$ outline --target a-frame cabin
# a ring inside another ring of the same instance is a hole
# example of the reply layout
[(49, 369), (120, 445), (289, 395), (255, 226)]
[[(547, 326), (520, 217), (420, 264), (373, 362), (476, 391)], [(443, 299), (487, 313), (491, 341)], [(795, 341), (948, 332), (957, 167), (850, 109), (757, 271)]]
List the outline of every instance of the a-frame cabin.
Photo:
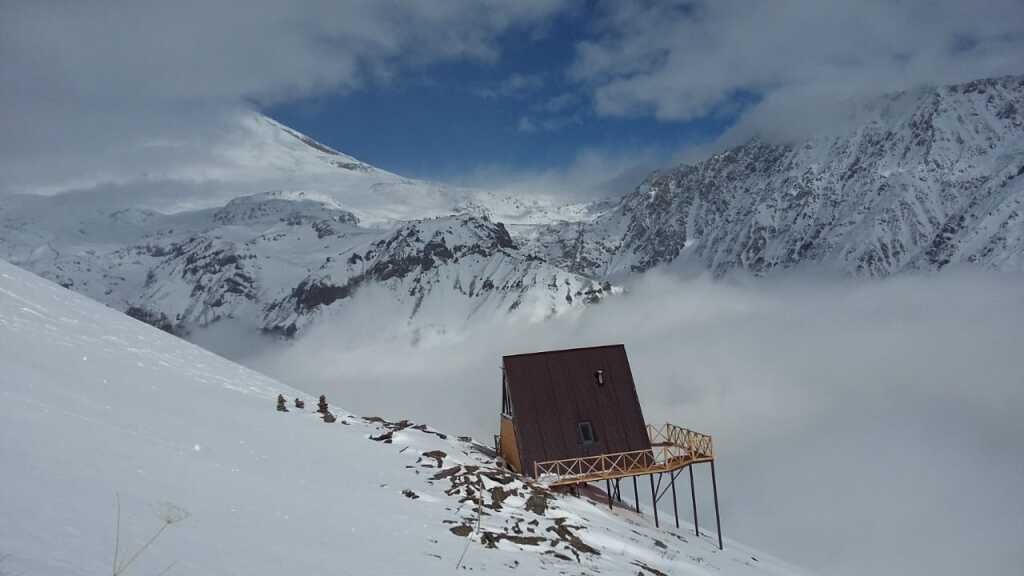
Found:
[[(646, 475), (650, 484), (654, 521), (658, 525), (658, 502), (670, 490), (677, 529), (679, 522), (675, 482), (684, 469), (689, 471), (695, 533), (699, 534), (693, 470), (695, 464), (706, 463), (710, 465), (719, 548), (723, 547), (719, 517), (717, 484), (711, 436), (670, 424), (654, 426), (645, 423), (624, 345), (620, 344), (512, 355), (503, 357), (500, 432), (495, 446), (509, 468), (552, 487), (579, 487), (592, 482), (604, 482), (610, 508), (616, 499), (622, 502), (620, 480), (632, 479), (635, 511), (641, 512), (637, 478)], [(662, 490), (662, 479), (667, 476), (667, 486)]]
[(527, 476), (535, 476), (534, 463), (652, 449), (624, 346), (619, 344), (505, 356), (503, 360), (503, 392), (499, 447), (500, 454), (511, 468)]

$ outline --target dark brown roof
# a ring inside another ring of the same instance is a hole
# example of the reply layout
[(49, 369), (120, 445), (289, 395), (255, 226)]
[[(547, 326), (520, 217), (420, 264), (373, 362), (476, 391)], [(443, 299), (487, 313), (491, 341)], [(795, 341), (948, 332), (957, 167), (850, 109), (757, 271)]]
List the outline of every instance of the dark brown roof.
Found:
[[(624, 346), (613, 345), (512, 355), (503, 357), (504, 372), (513, 409), (517, 440), (525, 473), (532, 475), (534, 462), (637, 450), (651, 449)], [(585, 420), (591, 422), (597, 440), (593, 445), (583, 445), (578, 440), (577, 425)], [(605, 385), (598, 385), (594, 375), (597, 370), (603, 370)]]

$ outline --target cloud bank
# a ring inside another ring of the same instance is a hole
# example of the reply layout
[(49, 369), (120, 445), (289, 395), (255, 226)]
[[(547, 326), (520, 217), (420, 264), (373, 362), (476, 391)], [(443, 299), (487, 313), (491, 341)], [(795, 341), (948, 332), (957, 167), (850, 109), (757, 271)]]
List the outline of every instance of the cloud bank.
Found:
[[(419, 420), (487, 442), (496, 430), (502, 354), (614, 342), (626, 343), (646, 417), (651, 422), (670, 421), (715, 435), (725, 535), (825, 574), (914, 574), (1013, 573), (1024, 561), (1018, 541), (1024, 530), (1024, 500), (1018, 496), (1024, 481), (1024, 422), (1024, 360), (1018, 345), (1024, 338), (1024, 298), (1019, 289), (1021, 276), (953, 272), (856, 284), (789, 277), (748, 287), (649, 275), (630, 288), (630, 293), (573, 316), (538, 325), (483, 324), (466, 333), (407, 324), (389, 317), (370, 294), (329, 326), (322, 326), (286, 351), (249, 357), (246, 362), (310, 393), (326, 392), (333, 401), (359, 413)], [(698, 491), (710, 488), (706, 471), (698, 470)], [(711, 528), (712, 509), (704, 506), (702, 526)]]
[(482, 166), (457, 178), (456, 183), (463, 186), (489, 190), (512, 197), (525, 198), (539, 197), (556, 201), (588, 201), (606, 199), (618, 199), (625, 193), (632, 190), (647, 176), (669, 158), (663, 150), (655, 149), (610, 150), (603, 148), (583, 148), (564, 166), (540, 170), (511, 169), (500, 165)]

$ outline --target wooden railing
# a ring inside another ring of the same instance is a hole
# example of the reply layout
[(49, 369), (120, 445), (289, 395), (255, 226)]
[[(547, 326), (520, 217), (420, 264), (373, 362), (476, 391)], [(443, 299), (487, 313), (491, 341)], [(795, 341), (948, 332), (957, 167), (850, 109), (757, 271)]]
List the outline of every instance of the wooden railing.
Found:
[(598, 455), (594, 456), (539, 462), (534, 463), (535, 478), (548, 485), (578, 484), (597, 480), (610, 479), (669, 471), (684, 467), (693, 463), (713, 460), (712, 440), (710, 436), (670, 424), (660, 426), (646, 425), (652, 449)]
[(636, 471), (645, 470), (656, 464), (652, 449), (635, 451), (616, 453), (587, 457), (540, 462), (535, 462), (535, 474), (538, 479), (550, 483), (559, 483), (549, 481), (558, 480), (579, 479), (584, 482), (583, 478), (607, 478), (615, 475), (622, 476), (630, 475)]
[(697, 460), (707, 460), (713, 458), (713, 448), (711, 436), (697, 432), (671, 424), (667, 423), (661, 426), (647, 425), (648, 436), (655, 453), (655, 459), (659, 462), (666, 462), (678, 458), (687, 458)]

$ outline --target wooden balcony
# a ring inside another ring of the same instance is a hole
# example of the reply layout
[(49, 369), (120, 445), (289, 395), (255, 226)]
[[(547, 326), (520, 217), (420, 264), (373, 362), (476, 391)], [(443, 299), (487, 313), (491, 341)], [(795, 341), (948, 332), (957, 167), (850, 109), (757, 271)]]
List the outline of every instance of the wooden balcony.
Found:
[(647, 431), (652, 449), (606, 454), (596, 456), (539, 462), (534, 463), (535, 478), (541, 483), (552, 486), (580, 484), (598, 480), (605, 480), (673, 471), (695, 463), (712, 461), (714, 456), (711, 436), (670, 424), (656, 426), (648, 424)]

